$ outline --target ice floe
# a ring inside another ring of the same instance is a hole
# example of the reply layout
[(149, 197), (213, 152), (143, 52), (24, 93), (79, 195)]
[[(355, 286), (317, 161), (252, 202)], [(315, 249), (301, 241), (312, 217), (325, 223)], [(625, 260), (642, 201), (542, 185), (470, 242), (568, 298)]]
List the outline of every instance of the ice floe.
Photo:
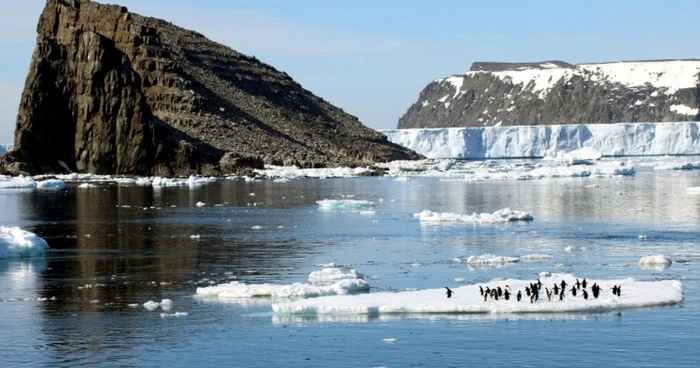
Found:
[(184, 317), (189, 315), (189, 313), (187, 312), (176, 312), (174, 313), (162, 313), (161, 312), (160, 317), (164, 319), (167, 318), (176, 317), (174, 318), (180, 317)]
[(18, 227), (8, 227), (0, 226), (0, 259), (5, 258), (26, 258), (34, 256), (43, 255), (45, 251), (49, 247), (46, 241), (34, 233), (24, 230)]
[(327, 199), (317, 201), (320, 210), (325, 211), (334, 211), (338, 210), (342, 211), (349, 210), (360, 210), (372, 208), (374, 205), (374, 203), (369, 201), (364, 200), (346, 199), (339, 200)]
[(639, 261), (639, 265), (640, 269), (647, 270), (653, 270), (662, 271), (666, 269), (671, 266), (672, 262), (671, 258), (664, 255), (651, 255), (642, 257)]
[[(683, 293), (682, 282), (675, 280), (651, 281), (637, 281), (629, 278), (616, 280), (588, 280), (589, 284), (597, 283), (602, 290), (599, 298), (584, 299), (579, 292), (577, 297), (569, 295), (562, 300), (554, 299), (550, 301), (543, 297), (533, 303), (523, 301), (519, 302), (513, 297), (509, 300), (490, 300), (485, 302), (479, 291), (479, 285), (475, 284), (453, 288), (454, 295), (448, 299), (443, 288), (392, 293), (388, 292), (354, 295), (331, 296), (272, 304), (273, 311), (278, 314), (317, 315), (333, 314), (337, 315), (350, 314), (376, 315), (387, 314), (435, 314), (446, 313), (461, 314), (569, 313), (574, 312), (604, 312), (624, 309), (678, 304), (683, 301)], [(491, 288), (509, 286), (514, 293), (526, 287), (535, 280), (497, 279), (487, 283)], [(576, 282), (573, 274), (553, 274), (540, 280), (545, 285), (552, 285), (565, 279), (570, 286)], [(619, 297), (612, 294), (611, 289), (615, 285), (623, 287)]]
[(287, 179), (308, 178), (342, 178), (355, 177), (371, 171), (371, 169), (358, 167), (356, 168), (343, 167), (337, 168), (319, 168), (301, 169), (297, 167), (284, 167), (280, 166), (266, 165), (264, 170), (255, 170), (256, 173), (267, 178)]
[(530, 221), (534, 219), (529, 213), (522, 211), (512, 210), (509, 208), (505, 208), (491, 213), (486, 213), (467, 215), (452, 213), (441, 213), (425, 210), (419, 213), (412, 215), (422, 223), (434, 223), (457, 222), (493, 223), (502, 223), (516, 221)]
[(0, 190), (5, 189), (35, 189), (37, 185), (33, 178), (21, 176), (16, 177), (0, 175)]
[(150, 300), (143, 304), (143, 307), (148, 310), (152, 311), (160, 307), (162, 310), (166, 311), (171, 309), (173, 304), (171, 300), (169, 299), (162, 299), (161, 302), (155, 302)]
[(47, 179), (49, 180), (45, 180), (37, 182), (36, 185), (37, 189), (52, 190), (60, 190), (65, 188), (66, 184), (63, 180), (53, 179)]
[(308, 298), (326, 295), (339, 295), (357, 293), (369, 291), (369, 285), (363, 278), (362, 274), (353, 269), (345, 272), (339, 268), (332, 267), (318, 271), (314, 271), (309, 274), (310, 284), (301, 283), (285, 284), (248, 284), (237, 281), (213, 286), (197, 288), (196, 293), (198, 297), (216, 297), (221, 299), (240, 298), (257, 298), (262, 297), (276, 299)]

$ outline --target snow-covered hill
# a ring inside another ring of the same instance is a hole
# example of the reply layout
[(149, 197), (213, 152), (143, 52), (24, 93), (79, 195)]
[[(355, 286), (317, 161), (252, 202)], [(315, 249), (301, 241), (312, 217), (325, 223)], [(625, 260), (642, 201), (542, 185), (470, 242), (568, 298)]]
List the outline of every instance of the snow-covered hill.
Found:
[(675, 122), (673, 123), (633, 123), (611, 124), (527, 126), (467, 128), (411, 129), (386, 130), (382, 131), (391, 141), (409, 148), (429, 158), (533, 158), (549, 156), (555, 157), (559, 152), (567, 152), (585, 147), (589, 147), (601, 152), (605, 156), (685, 155), (700, 154), (700, 122)]
[(421, 93), (418, 100), (399, 121), (398, 128), (416, 128), (529, 125), (544, 125), (568, 123), (577, 124), (659, 121), (699, 121), (700, 89), (700, 60), (668, 60), (571, 65), (563, 62), (521, 63), (475, 63), (467, 73), (433, 81)]

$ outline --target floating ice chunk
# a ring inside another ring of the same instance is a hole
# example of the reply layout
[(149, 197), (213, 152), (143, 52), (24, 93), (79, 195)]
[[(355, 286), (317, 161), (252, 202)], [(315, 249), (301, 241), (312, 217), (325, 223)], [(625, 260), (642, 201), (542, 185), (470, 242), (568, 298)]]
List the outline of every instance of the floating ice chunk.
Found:
[(588, 249), (585, 247), (579, 247), (571, 246), (567, 246), (564, 250), (569, 253), (571, 253), (577, 251), (585, 251)]
[(37, 189), (50, 190), (59, 190), (64, 189), (66, 185), (64, 181), (63, 180), (53, 179), (47, 179), (49, 180), (45, 180), (37, 182), (36, 185)]
[(282, 178), (286, 179), (307, 178), (329, 178), (354, 177), (373, 171), (369, 168), (360, 168), (362, 167), (353, 168), (344, 167), (336, 168), (300, 169), (296, 167), (286, 167), (267, 165), (264, 170), (255, 170), (256, 173), (267, 178)]
[(459, 278), (455, 278), (454, 281), (460, 283), (464, 282), (465, 280), (465, 278), (461, 277), (457, 277)]
[(363, 200), (346, 199), (342, 200), (338, 200), (325, 199), (317, 202), (319, 209), (323, 211), (346, 210), (354, 210), (367, 209), (373, 207), (374, 203), (369, 201)]
[(126, 305), (130, 308), (137, 308), (138, 306), (138, 304), (137, 303), (134, 303)]
[(187, 312), (176, 312), (171, 314), (165, 313), (161, 313), (160, 316), (162, 319), (173, 317), (177, 318), (178, 317), (184, 317), (189, 315), (189, 313)]
[(46, 241), (32, 232), (26, 231), (17, 227), (8, 227), (0, 226), (0, 259), (5, 258), (25, 258), (42, 255), (49, 247)]
[(647, 239), (649, 237), (645, 234), (640, 234), (638, 237), (638, 239), (643, 240), (643, 239)]
[(198, 207), (203, 207), (207, 205), (203, 202), (200, 201), (196, 203), (197, 208)]
[(262, 229), (262, 226), (256, 225), (251, 227), (253, 228), (251, 229), (255, 230), (259, 230)]
[(91, 188), (95, 187), (95, 185), (88, 183), (83, 183), (79, 185), (78, 188)]
[(303, 298), (316, 297), (325, 295), (346, 294), (369, 291), (369, 284), (365, 281), (361, 279), (348, 279), (341, 280), (329, 285), (316, 285), (297, 283), (289, 285), (261, 284), (246, 284), (236, 281), (224, 284), (214, 286), (197, 288), (196, 294), (201, 297), (216, 297), (224, 299), (229, 298), (246, 298), (267, 297), (275, 299)]
[(199, 234), (193, 234), (195, 235), (191, 235), (190, 238), (193, 239), (200, 239), (201, 237), (201, 235)]
[(152, 311), (156, 309), (160, 306), (160, 303), (152, 301), (151, 302), (150, 300), (143, 304), (143, 306), (144, 308), (150, 311)]
[(557, 152), (557, 158), (567, 160), (572, 164), (581, 163), (587, 163), (587, 162), (600, 160), (602, 156), (601, 152), (592, 148), (588, 147), (582, 147), (582, 148), (567, 152)]
[(640, 259), (639, 264), (640, 269), (647, 270), (653, 270), (662, 271), (666, 269), (671, 266), (672, 260), (668, 257), (664, 255), (653, 255), (651, 256), (645, 256)]
[(37, 184), (32, 178), (28, 178), (23, 176), (16, 177), (6, 176), (0, 175), (0, 190), (5, 189), (31, 189), (36, 188)]
[(339, 268), (333, 267), (329, 267), (321, 270), (311, 272), (308, 276), (309, 281), (313, 284), (318, 284), (322, 285), (331, 284), (341, 280), (364, 279), (364, 275), (354, 269), (351, 269), (346, 272)]
[(509, 208), (505, 208), (492, 213), (486, 213), (467, 215), (451, 213), (439, 213), (426, 210), (412, 215), (422, 223), (458, 222), (495, 223), (501, 223), (515, 221), (530, 221), (534, 219), (529, 213), (521, 211), (512, 210)]
[(413, 268), (418, 268), (422, 266), (422, 264), (417, 262), (414, 262), (413, 264), (412, 262), (410, 266)]
[(497, 265), (502, 265), (510, 263), (515, 263), (520, 261), (520, 259), (516, 257), (511, 257), (497, 256), (490, 254), (484, 254), (479, 256), (471, 256), (467, 258), (467, 264), (474, 266)]
[(393, 344), (397, 342), (398, 340), (395, 338), (386, 338), (382, 339), (382, 342), (389, 344)]
[[(335, 314), (401, 314), (420, 313), (433, 314), (438, 313), (471, 314), (554, 313), (611, 311), (624, 309), (678, 304), (683, 301), (683, 289), (681, 281), (669, 280), (644, 282), (631, 279), (611, 280), (587, 280), (591, 283), (597, 283), (602, 289), (599, 299), (568, 296), (562, 301), (548, 301), (545, 297), (534, 303), (517, 302), (515, 299), (484, 302), (479, 292), (479, 284), (468, 285), (453, 289), (455, 293), (451, 299), (444, 298), (444, 288), (392, 293), (386, 292), (356, 295), (330, 296), (319, 298), (272, 304), (273, 312), (280, 314), (314, 315)], [(509, 285), (513, 291), (522, 290), (535, 280), (499, 279), (487, 283), (491, 287), (505, 287)], [(551, 284), (564, 280), (571, 285), (575, 283), (575, 276), (570, 274), (553, 274), (540, 280), (545, 284)], [(621, 297), (613, 296), (610, 290), (614, 284), (621, 286), (623, 291)]]
[(161, 308), (166, 311), (171, 309), (173, 304), (171, 300), (169, 299), (163, 299), (160, 304)]
[(374, 211), (369, 210), (366, 210), (358, 212), (362, 215), (369, 216), (375, 215), (377, 213)]

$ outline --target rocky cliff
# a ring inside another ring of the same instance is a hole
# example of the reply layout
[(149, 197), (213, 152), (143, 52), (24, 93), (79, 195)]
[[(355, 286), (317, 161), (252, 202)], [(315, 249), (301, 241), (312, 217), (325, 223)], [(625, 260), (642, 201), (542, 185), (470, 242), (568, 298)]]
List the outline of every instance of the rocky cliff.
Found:
[(261, 167), (264, 163), (308, 167), (370, 164), (376, 161), (419, 158), (417, 154), (387, 141), (385, 136), (362, 125), (357, 119), (304, 89), (287, 75), (258, 60), (211, 41), (200, 34), (180, 28), (165, 21), (131, 13), (124, 7), (98, 4), (87, 0), (48, 0), (39, 21), (37, 42), (19, 109), (13, 150), (1, 159), (4, 170), (11, 173), (38, 173), (74, 171), (104, 174), (171, 175), (199, 174), (220, 175), (251, 167)]
[(474, 63), (468, 73), (433, 81), (420, 94), (418, 100), (399, 121), (398, 128), (478, 127), (491, 126), (612, 123), (621, 122), (649, 122), (694, 121), (700, 120), (700, 60), (666, 60), (573, 65), (559, 61), (536, 63), (494, 63), (486, 62)]

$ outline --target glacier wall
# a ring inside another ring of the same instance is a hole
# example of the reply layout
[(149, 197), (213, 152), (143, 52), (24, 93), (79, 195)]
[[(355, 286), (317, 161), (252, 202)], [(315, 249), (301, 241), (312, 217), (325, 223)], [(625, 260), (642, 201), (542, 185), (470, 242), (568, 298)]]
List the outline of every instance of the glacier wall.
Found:
[(496, 158), (539, 158), (547, 156), (556, 156), (557, 152), (566, 152), (585, 147), (589, 147), (601, 152), (603, 156), (691, 155), (700, 154), (700, 122), (677, 122), (673, 123), (630, 123), (608, 124), (515, 126), (467, 128), (404, 129), (382, 130), (391, 142), (410, 148), (429, 158), (452, 158), (473, 159)]

